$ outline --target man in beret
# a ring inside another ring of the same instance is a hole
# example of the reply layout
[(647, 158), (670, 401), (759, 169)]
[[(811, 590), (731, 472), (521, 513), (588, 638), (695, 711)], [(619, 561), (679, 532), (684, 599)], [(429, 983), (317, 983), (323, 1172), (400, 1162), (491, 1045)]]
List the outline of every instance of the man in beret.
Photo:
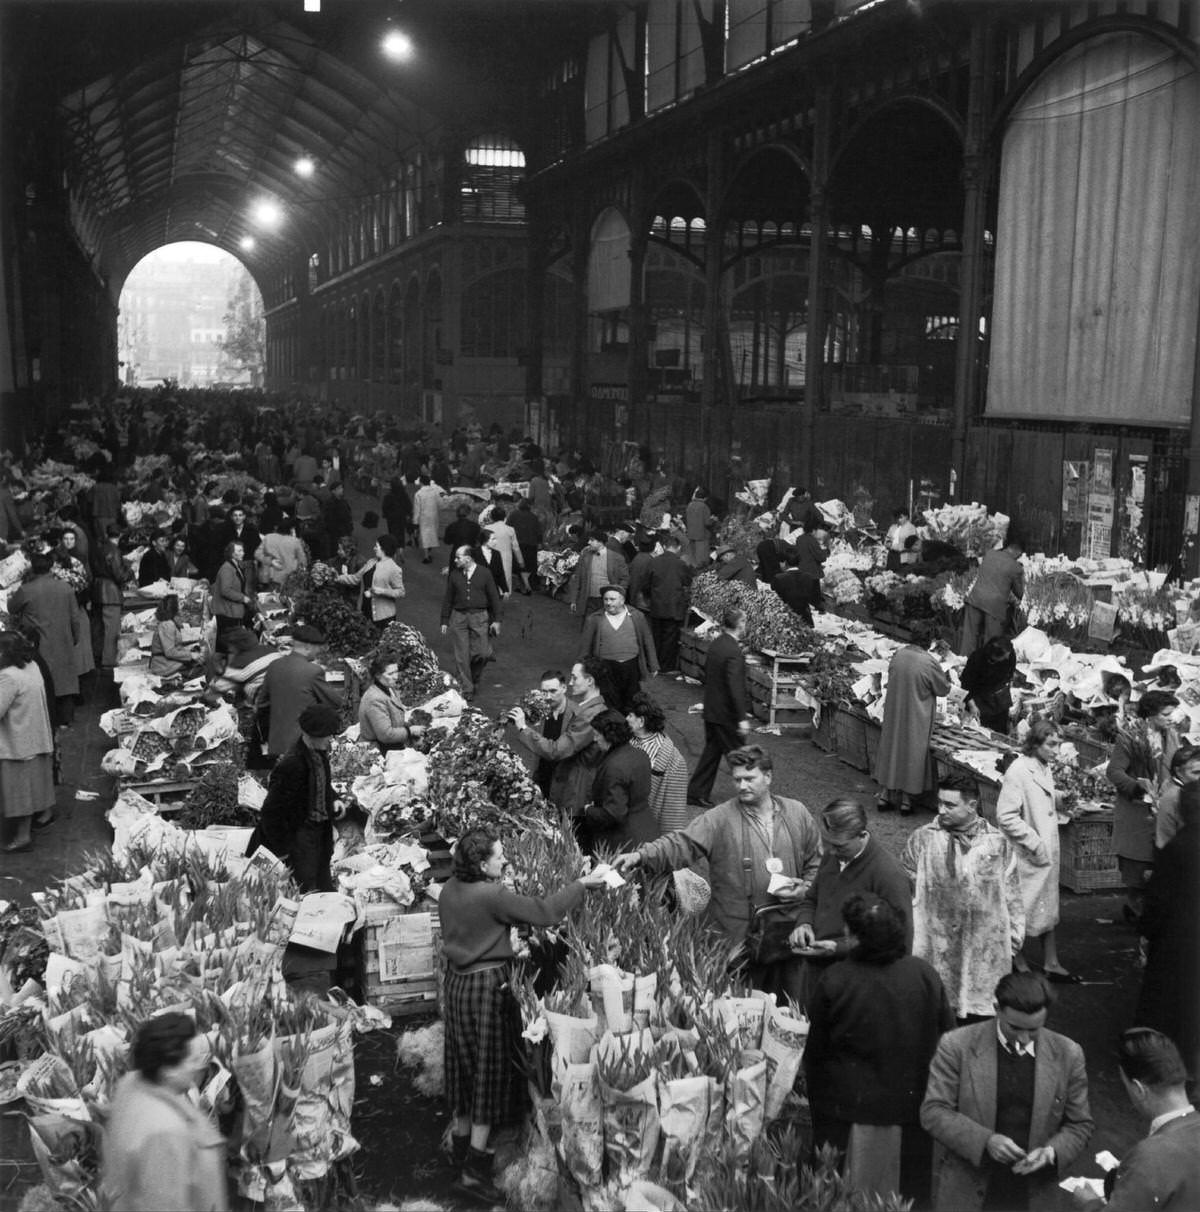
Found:
[(271, 664), (267, 670), (257, 702), (260, 732), (267, 735), (266, 751), (269, 756), (280, 757), (291, 749), (300, 735), (299, 717), (306, 707), (317, 704), (336, 708), (340, 706), (340, 697), (325, 680), (325, 671), (314, 661), (325, 643), (324, 634), (310, 624), (302, 624), (293, 629), (291, 651)]
[(333, 823), (345, 814), (345, 804), (334, 796), (328, 752), (331, 737), (341, 730), (337, 708), (324, 704), (309, 704), (297, 715), (298, 738), (271, 772), (267, 794), (261, 810), (260, 822), (251, 839), (246, 855), (252, 854), (261, 844), (287, 864), (303, 893), (335, 890), (330, 868), (334, 839)]
[(602, 609), (588, 616), (584, 625), (577, 660), (593, 656), (603, 664), (604, 674), (599, 687), (609, 707), (626, 715), (631, 708), (633, 697), (638, 693), (642, 678), (657, 676), (658, 661), (649, 624), (641, 611), (627, 605), (625, 588), (619, 585), (609, 584), (601, 588)]

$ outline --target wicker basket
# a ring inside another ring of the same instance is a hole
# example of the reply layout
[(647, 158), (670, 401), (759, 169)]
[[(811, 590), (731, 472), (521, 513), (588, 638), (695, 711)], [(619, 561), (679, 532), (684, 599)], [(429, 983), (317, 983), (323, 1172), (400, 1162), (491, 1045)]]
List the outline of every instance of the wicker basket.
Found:
[(1075, 819), (1060, 829), (1060, 883), (1074, 893), (1117, 889), (1123, 885), (1112, 843), (1113, 824), (1111, 811)]
[(867, 736), (867, 718), (852, 708), (838, 707), (833, 722), (837, 756), (856, 769), (863, 771), (869, 771)]

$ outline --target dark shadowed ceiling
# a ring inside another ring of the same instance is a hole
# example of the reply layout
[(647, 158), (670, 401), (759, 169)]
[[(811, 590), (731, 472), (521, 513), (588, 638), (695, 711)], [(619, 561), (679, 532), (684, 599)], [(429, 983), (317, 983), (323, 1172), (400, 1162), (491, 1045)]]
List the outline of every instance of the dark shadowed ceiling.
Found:
[[(33, 156), (56, 156), (96, 234), (102, 272), (118, 283), (145, 254), (173, 240), (205, 240), (232, 251), (255, 269), (316, 245), (335, 215), (372, 191), (405, 153), (441, 126), (524, 136), (528, 88), (620, 0), (323, 0), (320, 14), (304, 13), (303, 0), (278, 3), (148, 0), (3, 0), (6, 137), (23, 138)], [(287, 215), (275, 235), (266, 234), (250, 217), (255, 199), (272, 197)], [(380, 40), (389, 27), (409, 35), (415, 50), (407, 63), (390, 62), (380, 51)], [(312, 157), (317, 171), (306, 181), (293, 168), (300, 156)], [(239, 248), (246, 235), (257, 241), (252, 253)]]

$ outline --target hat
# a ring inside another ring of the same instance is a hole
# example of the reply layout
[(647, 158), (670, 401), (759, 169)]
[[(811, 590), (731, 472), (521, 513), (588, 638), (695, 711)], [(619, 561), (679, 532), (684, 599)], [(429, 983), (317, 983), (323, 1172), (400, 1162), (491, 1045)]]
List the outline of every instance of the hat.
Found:
[(736, 549), (729, 545), (724, 545), (715, 549), (712, 554), (714, 559), (718, 559), (725, 554), (736, 554)]
[(338, 711), (333, 707), (322, 704), (311, 704), (301, 712), (298, 721), (301, 731), (308, 736), (319, 738), (333, 736), (342, 730)]
[(613, 584), (609, 584), (602, 587), (600, 591), (601, 598), (605, 594), (610, 591), (620, 593), (623, 599), (627, 597), (626, 589), (621, 586)]
[(291, 634), (293, 639), (301, 642), (316, 645), (323, 645), (327, 642), (325, 635), (316, 627), (310, 624), (302, 623), (292, 629)]

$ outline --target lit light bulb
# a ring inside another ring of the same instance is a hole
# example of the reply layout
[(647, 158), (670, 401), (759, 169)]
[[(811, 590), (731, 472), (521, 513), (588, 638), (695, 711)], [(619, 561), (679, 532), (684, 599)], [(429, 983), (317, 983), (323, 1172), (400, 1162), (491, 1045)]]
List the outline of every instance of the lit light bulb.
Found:
[(296, 160), (293, 167), (295, 172), (299, 177), (307, 179), (312, 177), (315, 171), (316, 164), (310, 156), (303, 156)]
[(253, 208), (253, 217), (259, 225), (270, 228), (274, 228), (282, 222), (283, 212), (279, 204), (270, 199), (261, 199)]
[(241, 238), (239, 245), (242, 251), (249, 252), (254, 249), (256, 243), (253, 237), (248, 235)]
[(411, 39), (401, 31), (393, 29), (387, 32), (383, 38), (381, 44), (382, 51), (390, 59), (397, 62), (404, 61), (411, 57), (413, 50), (413, 44)]

